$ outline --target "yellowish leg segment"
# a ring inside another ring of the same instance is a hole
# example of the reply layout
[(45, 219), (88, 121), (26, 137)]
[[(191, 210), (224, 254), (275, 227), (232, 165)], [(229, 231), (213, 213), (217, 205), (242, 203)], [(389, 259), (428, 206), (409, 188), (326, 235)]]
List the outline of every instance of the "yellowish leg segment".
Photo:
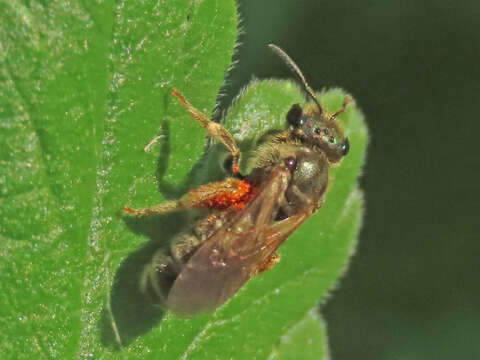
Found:
[(232, 135), (221, 125), (212, 121), (212, 120), (191, 105), (179, 91), (175, 89), (172, 89), (172, 94), (179, 99), (181, 103), (187, 110), (193, 119), (195, 120), (208, 131), (209, 134), (217, 140), (224, 144), (230, 152), (232, 156), (232, 170), (234, 174), (239, 173), (240, 151)]
[(341, 108), (336, 112), (330, 116), (329, 120), (332, 121), (339, 115), (345, 112), (346, 108), (353, 100), (350, 96), (345, 96), (343, 104)]

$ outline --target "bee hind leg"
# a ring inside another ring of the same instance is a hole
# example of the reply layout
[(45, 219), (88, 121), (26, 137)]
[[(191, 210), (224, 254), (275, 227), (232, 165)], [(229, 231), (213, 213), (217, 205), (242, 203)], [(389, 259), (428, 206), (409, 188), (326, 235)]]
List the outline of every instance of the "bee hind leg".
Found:
[(170, 201), (148, 208), (135, 209), (125, 206), (123, 211), (129, 214), (136, 216), (159, 214), (173, 212), (184, 211), (194, 209), (224, 209), (230, 207), (238, 210), (244, 207), (246, 199), (252, 190), (252, 186), (247, 182), (234, 178), (228, 178), (222, 181), (209, 183), (202, 185), (196, 189), (191, 190), (186, 194), (177, 200)]

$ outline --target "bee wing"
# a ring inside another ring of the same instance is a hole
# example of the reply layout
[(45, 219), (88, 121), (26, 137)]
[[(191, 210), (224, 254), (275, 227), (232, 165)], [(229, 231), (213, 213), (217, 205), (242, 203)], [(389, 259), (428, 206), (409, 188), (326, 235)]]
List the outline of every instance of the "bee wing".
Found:
[(257, 196), (241, 211), (234, 216), (231, 221), (214, 234), (199, 248), (185, 265), (172, 286), (167, 299), (167, 306), (172, 310), (181, 314), (191, 314), (203, 311), (209, 311), (219, 306), (235, 294), (242, 285), (257, 273), (260, 265), (269, 258), (278, 247), (306, 218), (306, 214), (301, 214), (273, 224), (273, 219), (290, 181), (291, 175), (288, 169), (282, 165), (274, 168), (269, 179), (264, 185)]

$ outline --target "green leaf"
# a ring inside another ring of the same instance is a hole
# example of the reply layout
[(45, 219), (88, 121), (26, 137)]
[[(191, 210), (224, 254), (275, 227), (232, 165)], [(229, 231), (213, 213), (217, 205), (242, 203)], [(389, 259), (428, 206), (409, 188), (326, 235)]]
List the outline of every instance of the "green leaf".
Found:
[(307, 360), (313, 360), (328, 359), (328, 353), (325, 345), (327, 336), (324, 321), (320, 317), (316, 308), (307, 313), (305, 317), (300, 320), (289, 329), (284, 332), (277, 347), (274, 348), (267, 360), (294, 360), (298, 359)]
[[(3, 341), (0, 346), (2, 358), (62, 359), (77, 358), (120, 358), (102, 340), (102, 312), (120, 264), (147, 239), (131, 232), (117, 212), (126, 204), (162, 201), (155, 183), (155, 168), (166, 184), (179, 182), (201, 155), (204, 143), (204, 134), (169, 93), (172, 86), (178, 88), (199, 108), (208, 112), (214, 108), (216, 97), (230, 63), (237, 34), (236, 7), (234, 1), (103, 1), (95, 2), (15, 0), (0, 3), (0, 139), (0, 216), (1, 256), (0, 269), (2, 273), (0, 317)], [(142, 358), (157, 357), (158, 333), (143, 339), (125, 352)], [(153, 146), (151, 152), (145, 154), (144, 147), (157, 134), (170, 140)], [(158, 158), (159, 146), (163, 147), (162, 158)]]
[[(66, 2), (16, 1), (0, 5), (2, 24), (0, 31), (1, 82), (0, 87), (0, 171), (1, 301), (2, 355), (6, 358), (56, 358), (149, 359), (266, 358), (286, 341), (282, 341), (334, 284), (347, 265), (361, 221), (362, 195), (355, 184), (365, 155), (366, 131), (361, 114), (352, 106), (340, 117), (349, 136), (352, 150), (341, 166), (332, 170), (332, 182), (324, 206), (281, 247), (282, 261), (272, 270), (250, 281), (234, 298), (214, 312), (184, 319), (150, 305), (137, 287), (143, 269), (153, 255), (180, 226), (188, 226), (188, 219), (181, 215), (135, 219), (121, 215), (123, 205), (146, 206), (177, 197), (195, 183), (219, 176), (215, 152), (211, 151), (199, 162), (204, 143), (204, 132), (169, 93), (172, 86), (180, 90), (193, 105), (208, 114), (213, 107), (232, 55), (236, 36), (236, 14), (234, 2), (208, 0), (159, 2), (105, 2), (88, 6)], [(289, 81), (254, 82), (227, 116), (226, 125), (239, 139), (245, 134), (242, 149), (266, 129), (283, 126), (286, 112), (294, 102), (304, 102), (299, 90)], [(321, 100), (329, 111), (337, 110), (343, 102), (343, 91), (334, 90), (321, 95)], [(161, 136), (145, 153), (144, 148), (155, 136)]]

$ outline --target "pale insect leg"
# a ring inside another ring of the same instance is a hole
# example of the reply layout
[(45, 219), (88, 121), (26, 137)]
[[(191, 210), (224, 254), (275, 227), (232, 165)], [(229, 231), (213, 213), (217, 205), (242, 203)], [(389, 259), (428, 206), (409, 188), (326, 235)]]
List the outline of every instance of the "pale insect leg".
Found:
[(154, 145), (162, 138), (165, 136), (163, 135), (157, 135), (144, 147), (144, 151), (147, 152), (149, 152)]
[(179, 99), (182, 104), (187, 110), (193, 119), (195, 120), (206, 129), (209, 134), (217, 140), (221, 142), (230, 152), (232, 156), (232, 170), (234, 174), (239, 173), (240, 152), (239, 148), (236, 143), (232, 135), (221, 125), (212, 121), (212, 120), (191, 105), (179, 91), (175, 89), (172, 89), (172, 94)]

